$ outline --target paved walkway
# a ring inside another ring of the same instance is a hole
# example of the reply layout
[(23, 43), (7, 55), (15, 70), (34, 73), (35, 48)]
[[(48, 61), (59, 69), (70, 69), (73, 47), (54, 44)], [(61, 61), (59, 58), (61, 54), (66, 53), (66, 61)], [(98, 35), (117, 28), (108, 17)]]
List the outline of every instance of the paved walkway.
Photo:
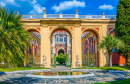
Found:
[[(126, 73), (125, 71), (117, 71), (109, 70), (111, 71), (105, 70), (88, 70), (89, 72), (94, 73), (95, 76), (88, 77), (78, 78), (54, 78), (56, 79), (51, 78), (47, 79), (48, 78), (40, 78), (30, 77), (26, 77), (27, 74), (34, 72), (33, 70), (29, 71), (23, 71), (10, 73), (6, 74), (8, 73), (0, 73), (0, 82), (8, 83), (12, 83), (27, 84), (33, 84), (37, 83), (40, 84), (38, 83), (45, 84), (68, 84), (72, 83), (70, 84), (88, 84), (98, 82), (106, 82), (113, 81), (122, 80), (126, 78), (130, 72)], [(79, 71), (84, 71), (83, 69), (79, 69)]]

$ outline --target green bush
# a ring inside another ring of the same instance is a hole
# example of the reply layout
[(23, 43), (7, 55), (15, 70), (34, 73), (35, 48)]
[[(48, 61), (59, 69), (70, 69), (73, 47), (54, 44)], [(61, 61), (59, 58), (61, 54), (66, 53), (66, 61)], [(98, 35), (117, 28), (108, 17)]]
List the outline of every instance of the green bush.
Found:
[(8, 68), (9, 67), (8, 64), (0, 64), (0, 68)]
[(65, 59), (66, 59), (64, 54), (62, 53), (60, 53), (56, 58), (57, 62), (61, 64), (65, 63)]
[(56, 54), (54, 54), (54, 68), (56, 68)]
[(104, 68), (105, 67), (109, 67), (109, 64), (105, 64)]
[(69, 67), (69, 54), (66, 54), (66, 67)]

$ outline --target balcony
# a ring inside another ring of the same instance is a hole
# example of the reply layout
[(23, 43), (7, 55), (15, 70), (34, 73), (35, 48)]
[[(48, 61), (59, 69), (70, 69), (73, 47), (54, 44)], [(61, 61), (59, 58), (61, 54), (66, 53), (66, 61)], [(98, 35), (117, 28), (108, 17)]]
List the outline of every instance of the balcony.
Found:
[[(37, 19), (50, 18), (73, 18), (86, 19), (116, 19), (116, 15), (105, 15), (105, 12), (102, 12), (102, 15), (79, 15), (78, 12), (80, 10), (75, 10), (76, 14), (62, 14), (62, 11), (60, 11), (60, 14), (46, 14), (47, 10), (43, 10), (44, 14), (42, 15), (22, 15), (22, 19)], [(20, 12), (17, 12), (17, 16), (19, 13)]]
[(82, 15), (68, 14), (46, 14), (44, 15), (22, 15), (22, 19), (36, 19), (49, 18), (73, 18), (86, 19), (116, 19), (116, 15)]

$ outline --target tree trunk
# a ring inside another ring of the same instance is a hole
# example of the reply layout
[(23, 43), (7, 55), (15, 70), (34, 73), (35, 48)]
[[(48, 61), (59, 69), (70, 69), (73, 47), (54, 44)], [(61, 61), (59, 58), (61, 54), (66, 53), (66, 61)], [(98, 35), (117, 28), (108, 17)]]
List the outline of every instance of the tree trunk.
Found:
[(128, 64), (128, 59), (126, 58), (125, 65), (127, 68)]
[(109, 55), (109, 67), (112, 67), (112, 55)]

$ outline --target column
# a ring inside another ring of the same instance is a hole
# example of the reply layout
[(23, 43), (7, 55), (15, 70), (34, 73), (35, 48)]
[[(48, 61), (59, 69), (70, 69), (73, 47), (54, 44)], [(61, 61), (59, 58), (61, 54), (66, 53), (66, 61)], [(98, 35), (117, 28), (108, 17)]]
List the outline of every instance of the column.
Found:
[(34, 43), (32, 39), (32, 48), (31, 59), (33, 65), (33, 55)]
[(96, 51), (97, 49), (96, 53), (97, 51), (97, 66), (100, 67), (101, 59), (100, 61), (101, 56), (99, 56), (98, 43), (98, 41), (96, 41), (96, 46), (97, 44), (96, 48), (97, 47)]
[[(99, 54), (100, 58), (99, 56), (100, 61), (99, 59), (100, 64), (99, 62), (100, 66), (104, 66), (107, 62), (108, 61), (107, 58), (108, 60), (108, 55), (103, 53), (106, 53), (106, 51), (104, 48), (104, 51), (102, 50), (99, 51)], [(102, 39), (103, 41), (103, 37), (106, 37), (107, 33), (107, 26), (108, 25), (104, 24), (102, 25), (102, 29), (100, 29), (100, 33), (99, 36), (100, 34), (99, 38), (100, 36), (99, 41), (100, 43)]]
[(35, 49), (35, 45), (36, 47), (35, 43), (35, 39), (34, 41), (34, 45), (33, 56), (33, 64), (35, 64), (35, 54), (36, 56)]
[(46, 61), (47, 65), (46, 63), (46, 68), (50, 68), (51, 60), (51, 41), (50, 43), (51, 36), (49, 36), (49, 29), (47, 24), (45, 23), (43, 23), (41, 29), (41, 51), (40, 60), (40, 64), (44, 65), (43, 64), (43, 58), (44, 54), (46, 57)]
[(38, 42), (36, 41), (37, 42), (36, 45), (36, 65), (38, 62)]
[(74, 38), (72, 38), (72, 61), (73, 59), (72, 64), (72, 68), (75, 68), (76, 66), (76, 59), (77, 61), (76, 57), (78, 54), (79, 58), (78, 61), (80, 65), (81, 68), (82, 66), (82, 47), (81, 40), (82, 38), (81, 33), (82, 35), (80, 24), (75, 24), (74, 27), (75, 27), (74, 30)]

